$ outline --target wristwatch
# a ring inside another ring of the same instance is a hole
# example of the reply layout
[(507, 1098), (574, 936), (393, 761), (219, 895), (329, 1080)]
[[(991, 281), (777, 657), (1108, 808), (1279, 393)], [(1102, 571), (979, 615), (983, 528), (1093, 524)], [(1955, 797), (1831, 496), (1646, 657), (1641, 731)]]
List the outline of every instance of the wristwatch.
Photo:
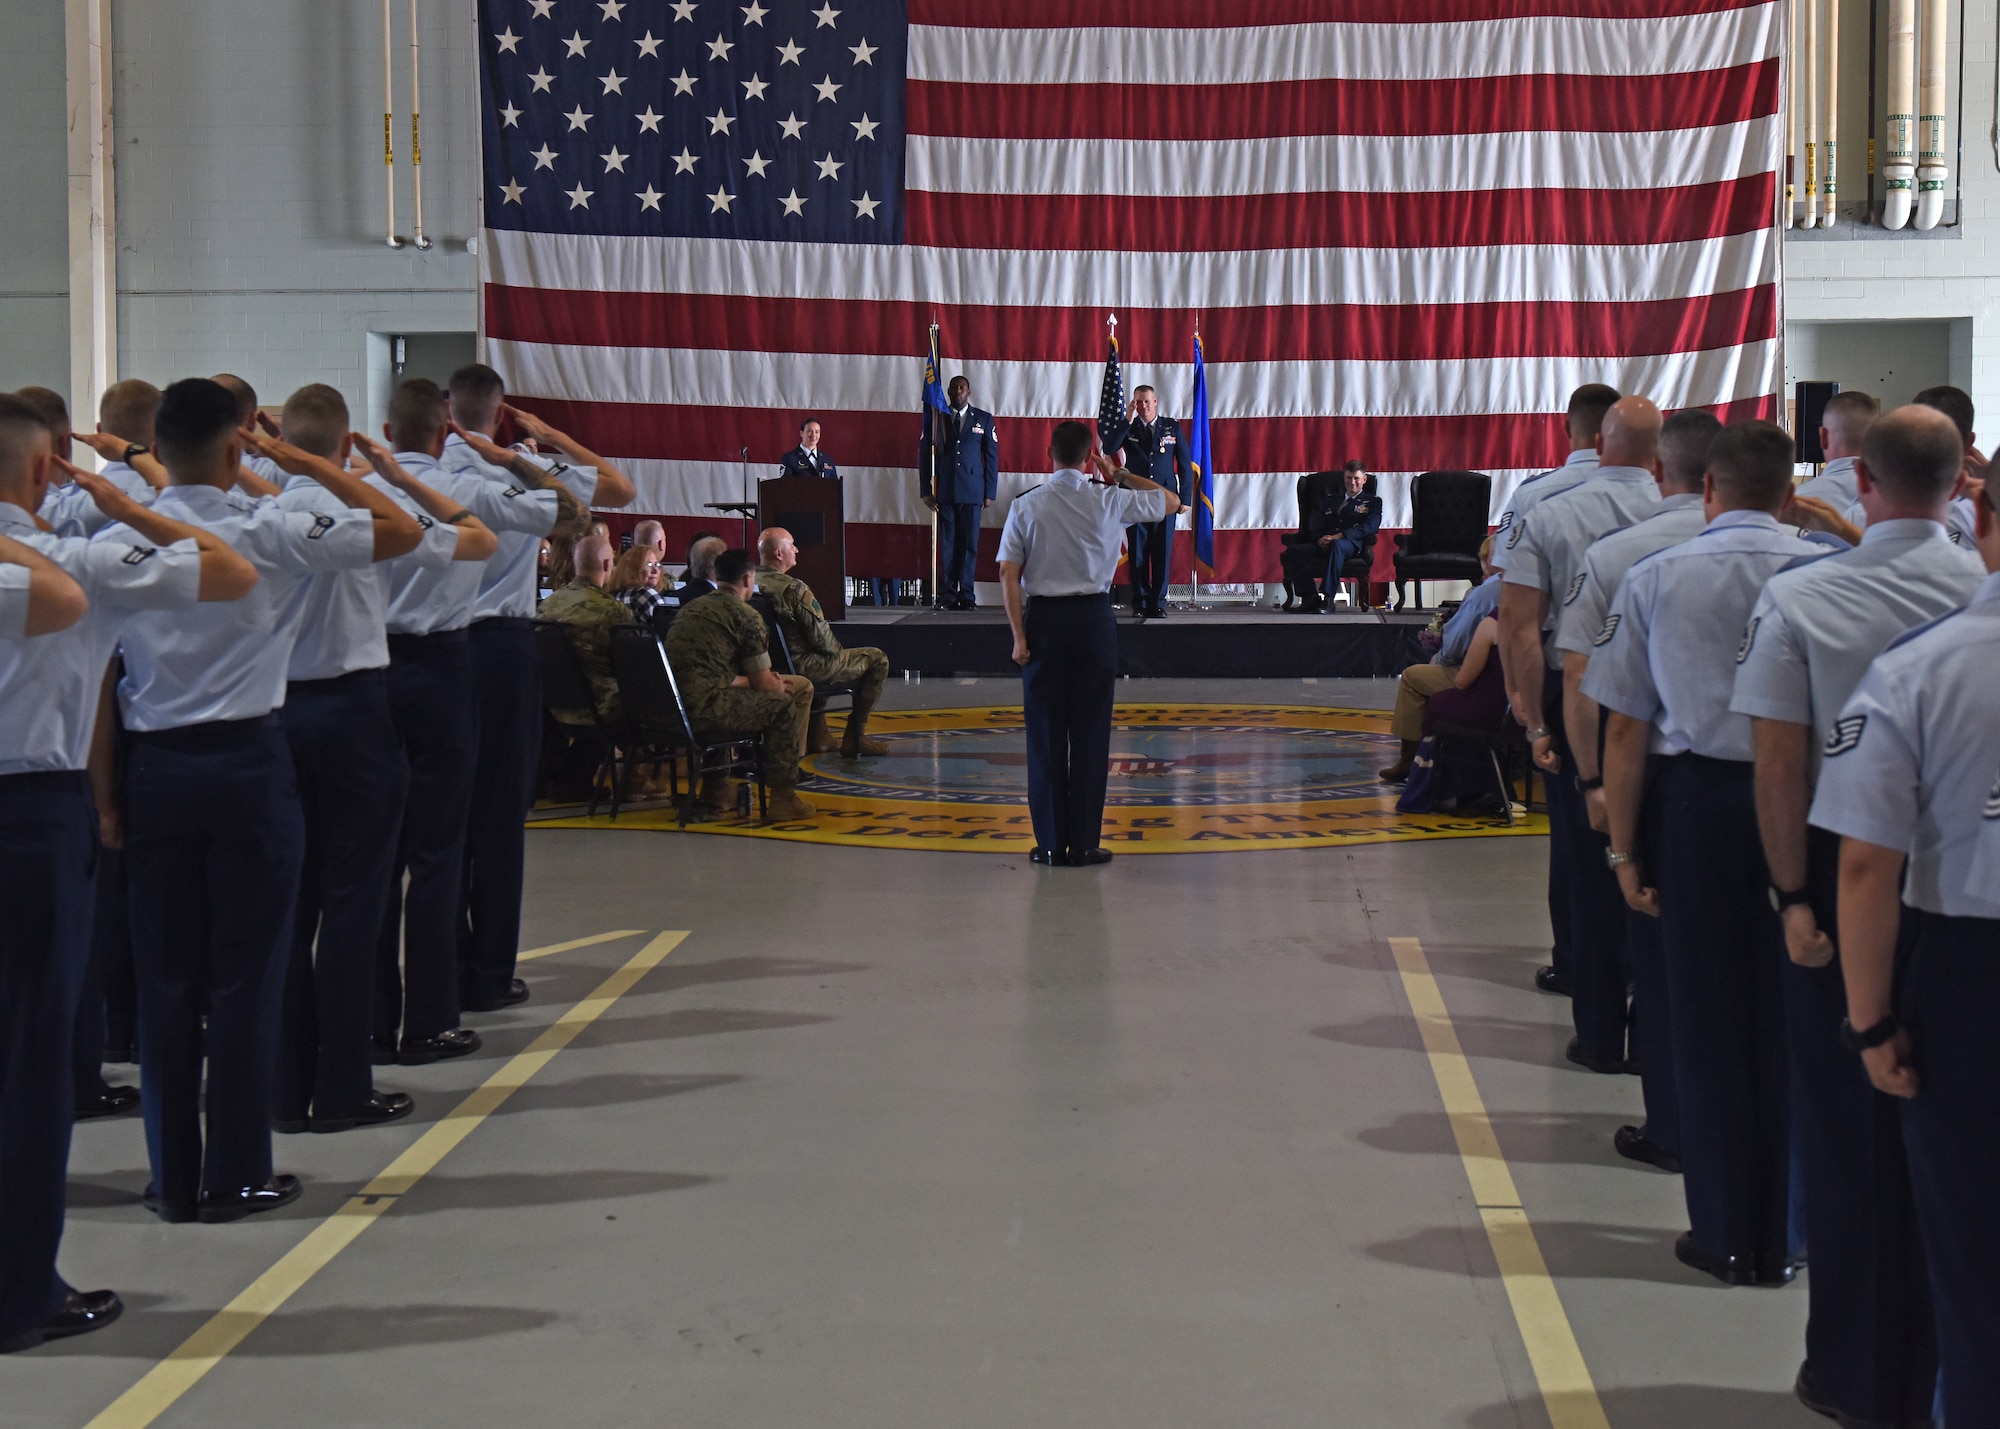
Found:
[(135, 457), (149, 454), (149, 448), (143, 444), (131, 443), (125, 450), (121, 457), (123, 463), (130, 465)]
[(1847, 1019), (1843, 1017), (1839, 1035), (1844, 1045), (1851, 1051), (1858, 1053), (1884, 1045), (1901, 1030), (1899, 1022), (1892, 1012), (1869, 1028), (1858, 1030)]
[(1769, 887), (1769, 899), (1773, 910), (1781, 913), (1790, 907), (1810, 903), (1810, 892), (1804, 888), (1788, 892), (1780, 889), (1774, 884)]
[(1538, 727), (1526, 731), (1526, 739), (1531, 744), (1543, 738), (1549, 737), (1551, 731), (1546, 727)]
[(1622, 866), (1638, 864), (1638, 854), (1628, 852), (1622, 852), (1607, 850), (1605, 856), (1607, 866), (1614, 871)]
[(1604, 786), (1604, 779), (1600, 776), (1585, 778), (1579, 776), (1575, 782), (1579, 791), (1587, 793), (1592, 791), (1601, 790)]

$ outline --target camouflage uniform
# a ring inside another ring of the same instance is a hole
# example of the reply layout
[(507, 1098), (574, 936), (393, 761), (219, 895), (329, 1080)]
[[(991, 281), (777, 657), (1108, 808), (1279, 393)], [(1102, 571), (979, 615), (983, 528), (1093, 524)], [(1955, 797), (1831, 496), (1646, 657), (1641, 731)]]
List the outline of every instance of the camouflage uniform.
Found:
[(786, 694), (731, 687), (734, 678), (770, 669), (771, 663), (763, 619), (735, 594), (719, 591), (697, 598), (682, 609), (669, 630), (665, 647), (691, 716), (700, 733), (761, 734), (766, 779), (774, 789), (795, 787), (811, 702), (811, 682), (799, 676), (783, 676)]
[[(633, 623), (631, 609), (593, 584), (579, 578), (552, 594), (540, 605), (539, 618), (565, 625), (596, 696), (598, 717), (615, 720), (620, 711), (618, 687), (611, 668), (609, 653), (610, 630), (615, 625)], [(588, 725), (592, 722), (586, 711), (555, 711), (555, 717), (565, 724)]]
[(843, 648), (824, 616), (822, 607), (807, 584), (788, 573), (761, 566), (757, 570), (758, 591), (770, 596), (792, 655), (796, 671), (817, 686), (848, 683), (854, 687), (852, 719), (861, 723), (879, 699), (889, 671), (889, 660), (884, 651), (873, 647)]

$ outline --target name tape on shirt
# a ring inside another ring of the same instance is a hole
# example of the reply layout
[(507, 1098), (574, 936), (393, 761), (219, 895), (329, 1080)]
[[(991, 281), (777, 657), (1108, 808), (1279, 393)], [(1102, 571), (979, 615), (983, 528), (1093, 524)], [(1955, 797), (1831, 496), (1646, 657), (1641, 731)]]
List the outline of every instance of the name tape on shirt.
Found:
[(1857, 714), (1836, 720), (1830, 731), (1823, 750), (1825, 757), (1837, 757), (1851, 751), (1859, 745), (1869, 717), (1864, 714)]

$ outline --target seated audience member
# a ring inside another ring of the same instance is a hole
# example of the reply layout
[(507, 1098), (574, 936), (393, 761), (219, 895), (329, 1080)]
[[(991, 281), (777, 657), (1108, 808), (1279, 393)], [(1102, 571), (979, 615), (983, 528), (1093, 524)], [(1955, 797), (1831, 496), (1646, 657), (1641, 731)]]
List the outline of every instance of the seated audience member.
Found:
[(1505, 681), (1495, 649), (1499, 628), (1496, 616), (1480, 618), (1462, 663), (1455, 670), (1451, 687), (1433, 693), (1425, 703), (1422, 717), (1425, 734), (1431, 733), (1436, 721), (1483, 729), (1497, 728), (1507, 708)]
[(633, 529), (632, 546), (650, 548), (654, 553), (654, 559), (664, 565), (666, 557), (666, 539), (663, 526), (659, 521), (649, 519), (638, 522)]
[(1380, 778), (1387, 783), (1401, 783), (1408, 777), (1413, 757), (1425, 731), (1425, 708), (1427, 700), (1441, 692), (1458, 688), (1457, 676), (1484, 619), (1497, 615), (1500, 575), (1490, 562), (1494, 540), (1489, 536), (1478, 550), (1486, 580), (1469, 592), (1444, 629), (1442, 644), (1431, 663), (1408, 666), (1400, 677), (1390, 730), (1402, 742), (1397, 763), (1380, 771)]
[(636, 620), (643, 624), (650, 624), (654, 611), (664, 598), (662, 590), (663, 572), (657, 549), (650, 544), (636, 544), (618, 556), (605, 590), (629, 609)]
[[(612, 598), (603, 587), (614, 568), (610, 544), (607, 538), (592, 533), (577, 543), (577, 569), (574, 579), (541, 604), (539, 617), (565, 626), (597, 698), (596, 714), (603, 719), (615, 718), (619, 712), (618, 688), (611, 668), (609, 646), (611, 627), (632, 622), (634, 614), (627, 606)], [(590, 725), (589, 711), (554, 711), (560, 723)]]
[(683, 581), (675, 592), (683, 605), (718, 588), (715, 578), (716, 561), (726, 548), (726, 542), (712, 532), (701, 532), (691, 541), (687, 551), (687, 566)]
[[(797, 562), (797, 547), (789, 531), (773, 527), (762, 532), (759, 542), (758, 588), (771, 599), (797, 672), (818, 687), (841, 684), (852, 686), (852, 705), (840, 750), (846, 759), (887, 753), (886, 747), (866, 737), (867, 718), (880, 696), (890, 668), (887, 655), (874, 647), (844, 648), (833, 632), (811, 587), (791, 573)], [(807, 735), (807, 752), (820, 753), (835, 749), (823, 712), (813, 711)]]

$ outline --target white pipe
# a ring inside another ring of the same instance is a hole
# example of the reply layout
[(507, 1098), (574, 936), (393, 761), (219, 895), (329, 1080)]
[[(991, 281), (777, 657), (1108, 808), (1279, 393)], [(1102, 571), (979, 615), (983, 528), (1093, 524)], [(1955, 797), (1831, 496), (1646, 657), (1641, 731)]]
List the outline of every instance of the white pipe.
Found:
[(1944, 145), (1948, 100), (1946, 69), (1948, 18), (1945, 0), (1923, 0), (1922, 42), (1917, 132), (1918, 144), (1917, 196), (1914, 226), (1920, 230), (1932, 230), (1941, 221), (1948, 171)]
[(1791, 179), (1798, 170), (1798, 8), (1805, 0), (1792, 0), (1792, 7), (1786, 16), (1786, 45), (1784, 49), (1784, 226), (1791, 229), (1799, 218), (1791, 204), (1797, 192)]
[(1839, 51), (1839, 0), (1826, 0), (1825, 79), (1825, 123), (1822, 150), (1821, 196), (1822, 200), (1821, 226), (1830, 228), (1836, 224)]
[(1897, 231), (1907, 225), (1914, 201), (1914, 128), (1916, 12), (1917, 0), (1890, 0), (1887, 66), (1887, 95), (1884, 175), (1885, 183), (1883, 227)]
[(410, 16), (410, 47), (412, 106), (412, 177), (414, 202), (413, 225), (413, 241), (418, 250), (429, 250), (433, 245), (423, 232), (423, 201), (421, 140), (420, 55), (418, 0), (409, 0)]
[(1818, 164), (1820, 49), (1820, 20), (1818, 0), (1801, 0), (1805, 13), (1805, 33), (1803, 101), (1805, 144), (1805, 203), (1802, 227), (1810, 229), (1818, 227), (1820, 205)]
[(391, 0), (383, 0), (383, 53), (385, 86), (384, 101), (384, 148), (386, 175), (386, 202), (387, 224), (385, 243), (392, 249), (403, 247), (403, 240), (396, 235), (395, 202), (396, 195), (393, 138), (393, 65)]

